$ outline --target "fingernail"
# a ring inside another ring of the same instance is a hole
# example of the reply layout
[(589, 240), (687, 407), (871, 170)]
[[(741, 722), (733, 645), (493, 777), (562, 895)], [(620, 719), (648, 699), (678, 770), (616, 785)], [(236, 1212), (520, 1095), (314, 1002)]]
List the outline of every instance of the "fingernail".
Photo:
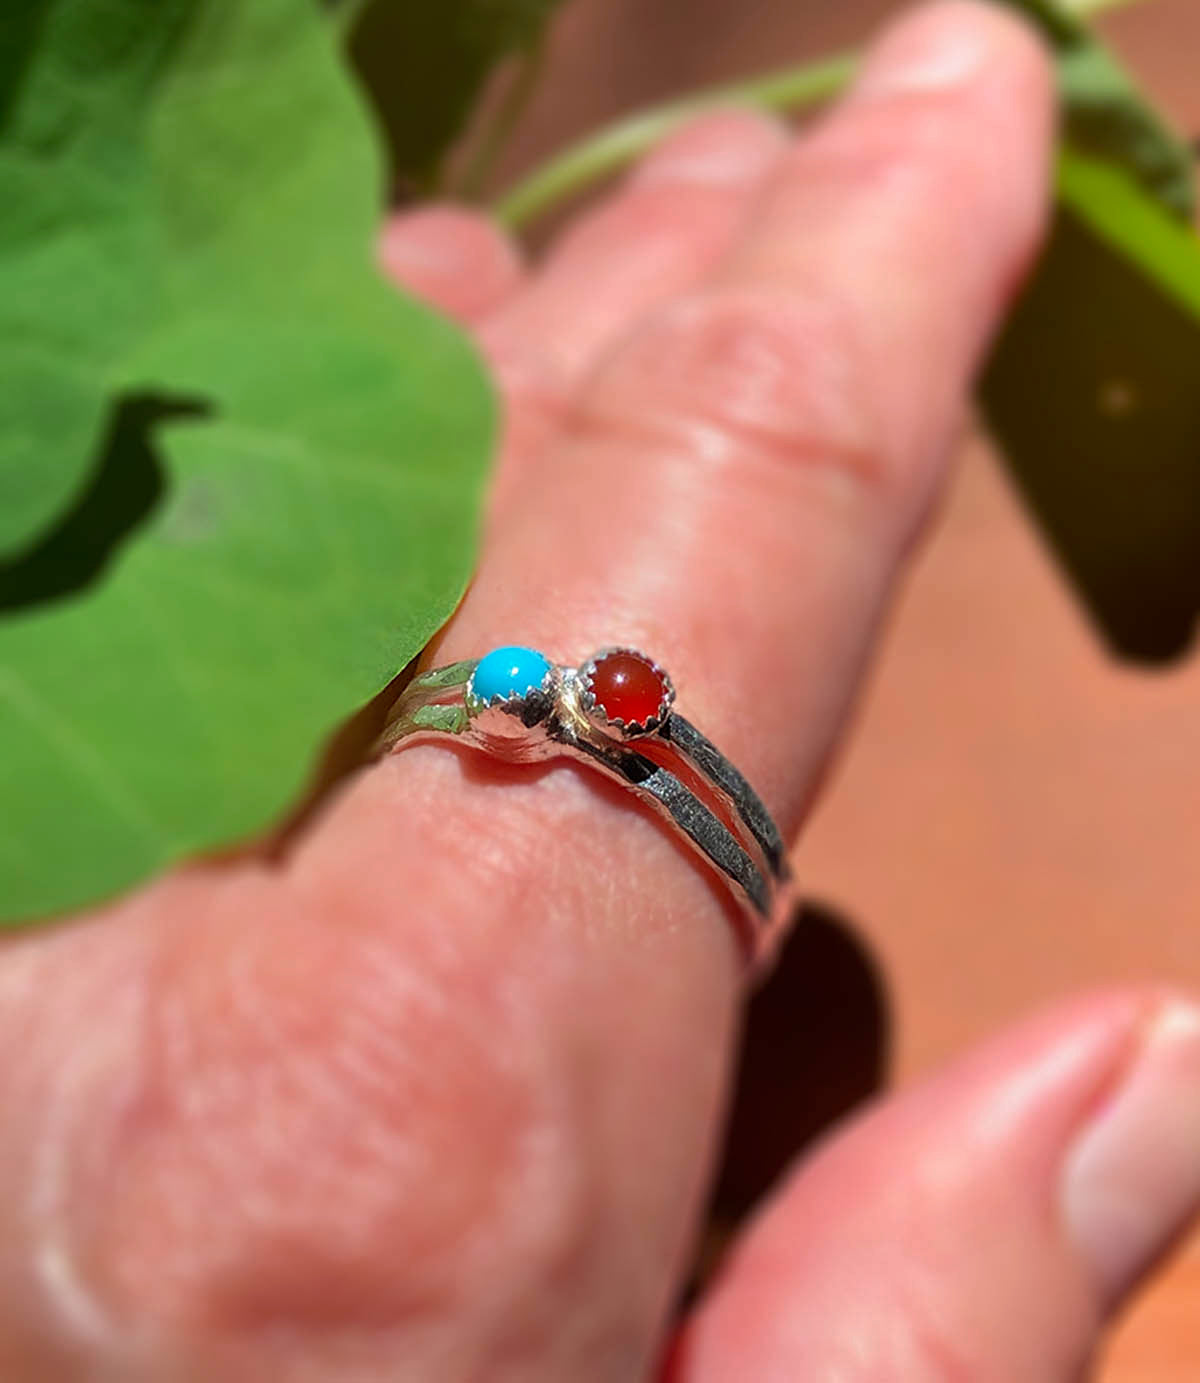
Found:
[(457, 266), (461, 261), (456, 245), (448, 240), (440, 220), (432, 214), (424, 213), (384, 223), (379, 236), (379, 254), (385, 265), (399, 276), (445, 271)]
[(634, 183), (672, 182), (726, 186), (756, 182), (766, 171), (786, 142), (786, 127), (758, 113), (729, 110), (711, 116), (670, 139), (643, 162), (634, 174)]
[(519, 265), (519, 257), (514, 247), (477, 213), (452, 206), (430, 205), (401, 213), (385, 222), (379, 233), (378, 251), (384, 265), (400, 278), (445, 274), (461, 275), (467, 265), (472, 272), (515, 273)]
[(975, 77), (988, 60), (990, 31), (976, 13), (955, 6), (919, 13), (892, 32), (868, 63), (856, 82), (853, 93), (854, 98), (877, 98), (912, 92), (930, 92), (962, 86)]
[(1185, 1226), (1200, 1205), (1200, 1007), (1173, 1001), (1159, 1012), (1120, 1084), (1078, 1136), (1064, 1163), (1061, 1193), (1066, 1227), (1109, 1302), (1121, 1294)]

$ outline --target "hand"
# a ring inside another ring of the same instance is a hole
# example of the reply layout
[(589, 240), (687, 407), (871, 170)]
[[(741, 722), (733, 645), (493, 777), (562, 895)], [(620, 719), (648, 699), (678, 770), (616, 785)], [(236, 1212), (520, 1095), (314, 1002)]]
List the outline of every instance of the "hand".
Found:
[[(68, 928), (9, 942), (0, 956), (0, 1378), (22, 1380), (516, 1381), (638, 1380), (660, 1366), (669, 1312), (701, 1210), (737, 1019), (740, 970), (721, 891), (630, 798), (572, 766), (530, 771), (427, 745), (363, 771), (325, 811), (284, 864), (196, 865)], [(674, 137), (528, 275), (495, 229), (465, 211), (419, 210), (387, 228), (384, 256), (395, 275), (471, 324), (504, 389), (508, 422), (480, 576), (437, 649), (438, 662), (526, 641), (567, 662), (617, 638), (651, 649), (675, 675), (687, 712), (727, 750), (793, 832), (813, 795), (903, 561), (936, 497), (977, 363), (1035, 250), (1044, 223), (1053, 98), (1047, 64), (1028, 33), (990, 7), (946, 2), (906, 19), (876, 50), (852, 96), (815, 132), (797, 141), (751, 114), (717, 114)], [(765, 1383), (769, 1380), (1064, 1383), (1079, 1376), (1104, 1318), (1184, 1222), (1200, 1190), (1200, 1015), (1157, 992), (1117, 992), (1053, 1012), (857, 1119), (796, 1170), (752, 1225), (661, 1367), (675, 1383)]]

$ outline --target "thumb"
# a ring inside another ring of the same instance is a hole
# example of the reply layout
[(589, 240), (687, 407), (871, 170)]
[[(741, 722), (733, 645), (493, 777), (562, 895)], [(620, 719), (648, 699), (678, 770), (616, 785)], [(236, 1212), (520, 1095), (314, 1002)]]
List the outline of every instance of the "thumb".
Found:
[(1186, 1224), (1200, 1201), (1200, 1009), (1180, 1001), (1127, 993), (1093, 999), (1034, 1021), (974, 1054), (932, 1081), (890, 1101), (837, 1136), (787, 1184), (744, 1237), (727, 1268), (689, 1325), (668, 1371), (672, 1383), (833, 1379), (846, 1383), (903, 1382), (1066, 1383), (1081, 1378), (1105, 1320)]

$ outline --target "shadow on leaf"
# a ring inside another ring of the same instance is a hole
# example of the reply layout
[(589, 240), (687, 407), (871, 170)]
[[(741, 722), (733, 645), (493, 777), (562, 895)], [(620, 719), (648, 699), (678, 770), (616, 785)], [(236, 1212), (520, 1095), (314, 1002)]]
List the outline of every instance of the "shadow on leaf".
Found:
[(154, 429), (166, 419), (198, 419), (209, 415), (212, 407), (202, 400), (139, 394), (117, 401), (88, 484), (70, 510), (34, 547), (17, 559), (0, 563), (0, 613), (33, 608), (71, 596), (97, 581), (121, 547), (152, 514), (160, 502), (166, 489), (166, 477), (154, 444)]
[(51, 0), (26, 0), (26, 3), (5, 7), (8, 11), (4, 16), (3, 41), (0, 45), (0, 132), (8, 125), (19, 94), (25, 72), (52, 7)]

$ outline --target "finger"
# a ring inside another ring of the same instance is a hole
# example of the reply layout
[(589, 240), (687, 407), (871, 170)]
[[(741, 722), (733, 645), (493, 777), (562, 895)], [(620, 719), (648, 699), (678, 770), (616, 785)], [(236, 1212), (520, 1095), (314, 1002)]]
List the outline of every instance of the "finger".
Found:
[[(8, 948), (5, 1032), (17, 1034), (33, 1023), (52, 1030), (46, 1062), (25, 1070), (17, 1100), (30, 1116), (21, 1129), (11, 1120), (6, 1222), (15, 1226), (0, 1268), (22, 1325), (0, 1334), (0, 1356), (13, 1379), (66, 1371), (76, 1354), (122, 1348), (126, 1316), (174, 1317), (175, 1355), (147, 1366), (181, 1375), (200, 1342), (188, 1342), (177, 1317), (189, 1297), (238, 1298), (223, 1279), (243, 1261), (263, 1308), (304, 1293), (303, 1276), (320, 1285), (339, 1277), (369, 1312), (376, 1270), (368, 1251), (346, 1261), (345, 1226), (355, 1220), (352, 1195), (318, 1197), (339, 1225), (320, 1225), (302, 1209), (290, 1232), (278, 1221), (274, 1236), (293, 1241), (282, 1259), (246, 1221), (239, 1184), (255, 1185), (261, 1155), (247, 1148), (247, 1133), (297, 1116), (297, 1089), (322, 1087), (292, 1072), (324, 1073), (354, 1106), (360, 1079), (337, 1077), (338, 1052), (362, 1049), (362, 1028), (353, 1015), (372, 1004), (376, 966), (364, 984), (336, 979), (346, 961), (356, 970), (368, 932), (381, 921), (345, 874), (317, 862), (294, 892), (240, 870), (217, 880), (181, 875), (104, 919), (99, 928)], [(543, 394), (557, 391), (643, 307), (708, 269), (740, 225), (750, 191), (784, 138), (773, 122), (726, 112), (682, 131), (657, 151), (608, 208), (597, 210), (563, 253), (552, 255), (526, 306), (495, 327), (496, 349), (512, 366), (528, 333), (531, 359), (550, 359), (554, 377)], [(472, 327), (520, 294), (525, 280), (517, 254), (486, 218), (456, 207), (431, 207), (391, 217), (381, 233), (379, 255), (386, 272), (412, 292)], [(112, 1099), (127, 1073), (179, 1103), (143, 1155), (123, 1158), (103, 1204), (138, 1204), (106, 1224), (81, 1208), (90, 1202), (90, 1149), (125, 1143), (111, 1127)], [(190, 1038), (152, 1079), (144, 1068), (137, 1029), (109, 999), (115, 974), (145, 975), (156, 974), (151, 990), (131, 986), (151, 1013), (174, 1012), (178, 1029), (228, 1033), (228, 1044)], [(212, 1165), (205, 1115), (213, 1083), (246, 1089), (229, 1064), (272, 1085), (228, 1136), (228, 1149)], [(311, 1015), (292, 1047), (264, 1040), (264, 1031), (290, 1031), (297, 1003), (279, 970), (276, 928), (286, 926), (289, 953), (310, 959), (331, 944), (342, 961), (302, 967), (314, 990), (299, 1007)], [(332, 1132), (345, 1124), (378, 1149), (383, 1112), (342, 1118), (330, 1109), (322, 1122), (330, 1132), (297, 1152), (338, 1182), (348, 1159)], [(218, 1200), (230, 1242), (243, 1241), (224, 1270), (195, 1261), (189, 1273), (169, 1266), (174, 1251), (187, 1258)], [(505, 1140), (483, 1138), (487, 1158), (468, 1171), (458, 1154), (444, 1159), (447, 1186), (488, 1185)], [(29, 1218), (11, 1208), (44, 1156), (62, 1171)], [(218, 973), (225, 967), (262, 977), (262, 1014), (252, 1022), (243, 1011), (244, 984), (227, 993)], [(396, 1194), (447, 1237), (446, 1198), (405, 1190), (399, 1175)], [(78, 1064), (76, 1037), (93, 1020), (104, 1024), (111, 1061)], [(473, 1120), (472, 1145), (496, 1101), (482, 1096), (489, 1064), (483, 1062), (479, 1098), (467, 1100), (461, 1071), (450, 1084)], [(403, 844), (376, 879), (383, 891), (371, 901), (390, 914), (405, 853)], [(458, 1113), (436, 1136), (425, 1118), (411, 1136), (429, 1146), (458, 1142)], [(81, 993), (52, 978), (76, 967), (109, 978)], [(342, 861), (358, 853), (334, 828), (326, 837)], [(399, 997), (404, 1029), (413, 1040), (414, 1004)], [(436, 1045), (462, 1055), (467, 1026), (459, 1022), (457, 1038)], [(345, 1310), (345, 1297), (317, 1285), (315, 1292)], [(59, 1003), (40, 1004), (35, 995), (53, 984)], [(423, 1239), (414, 1219), (396, 1239)], [(302, 1303), (297, 1315), (311, 1325), (312, 1307)], [(384, 1274), (397, 1292), (399, 1278), (389, 1264)], [(225, 1360), (222, 1376), (234, 1377), (237, 1365)], [(581, 344), (568, 361), (572, 332)], [(138, 1283), (155, 1285), (139, 1300)], [(153, 1247), (157, 1234), (175, 1247)]]
[(835, 1378), (841, 1383), (902, 1379), (906, 1382), (1076, 1383), (1093, 1353), (1100, 1325), (1163, 1249), (1183, 1230), (1200, 1202), (1200, 1009), (1181, 1002), (1124, 994), (1085, 1002), (1028, 1024), (873, 1112), (828, 1144), (777, 1193), (741, 1241), (675, 1352), (670, 1383)]
[(575, 388), (597, 362), (650, 308), (695, 285), (728, 250), (745, 223), (758, 190), (786, 144), (783, 128), (770, 118), (747, 111), (727, 110), (705, 115), (669, 137), (640, 164), (618, 192), (571, 226), (524, 290), (484, 324), (478, 336), (507, 402), (505, 441), (496, 477), (493, 516), (499, 514), (517, 476), (563, 422)]
[(445, 641), (446, 655), (466, 656), (502, 633), (569, 661), (618, 637), (647, 646), (669, 667), (695, 715), (749, 772), (788, 827), (795, 826), (828, 751), (897, 565), (936, 484), (965, 409), (967, 387), (1001, 310), (1036, 246), (1045, 210), (1052, 99), (1045, 60), (1027, 30), (993, 7), (948, 2), (916, 15), (886, 40), (849, 101), (817, 134), (793, 147), (763, 195), (750, 233), (707, 284), (656, 312), (612, 355), (573, 407), (571, 437), (532, 467), (513, 497), (511, 521), (494, 533), (475, 586)]
[[(866, 67), (861, 86), (818, 132), (789, 151), (762, 196), (745, 238), (703, 286), (647, 316), (584, 386), (564, 439), (546, 450), (515, 486), (507, 519), (494, 527), (477, 579), (436, 656), (445, 662), (509, 642), (527, 643), (568, 664), (616, 641), (644, 646), (673, 672), (681, 707), (744, 769), (787, 829), (795, 828), (843, 719), (880, 615), (960, 426), (971, 375), (1037, 243), (1045, 216), (1053, 97), (1047, 58), (1026, 29), (992, 5), (942, 4), (904, 21)], [(538, 863), (538, 924), (521, 908), (522, 948), (538, 937), (540, 977), (528, 996), (558, 1040), (588, 1049), (589, 1144), (609, 1222), (592, 1247), (609, 1287), (604, 1309), (627, 1311), (648, 1337), (666, 1282), (697, 1201), (733, 1023), (734, 949), (719, 899), (656, 826), (573, 774), (526, 775), (473, 770), (474, 786), (496, 785), (474, 828)], [(433, 748), (394, 772), (433, 782), (457, 804), (481, 801)]]
[(649, 308), (694, 285), (726, 253), (747, 219), (756, 192), (786, 144), (783, 127), (767, 117), (747, 111), (725, 110), (700, 117), (664, 140), (613, 195), (577, 220), (534, 273), (522, 277), (512, 245), (487, 218), (460, 209), (440, 207), (401, 214), (386, 225), (381, 251), (386, 269), (414, 292), (473, 327), (504, 399), (504, 433), (493, 484), (493, 514), (503, 505), (516, 475), (560, 427), (574, 388), (599, 359)]
[(565, 396), (603, 351), (650, 307), (693, 285), (716, 263), (745, 223), (756, 191), (785, 148), (785, 130), (770, 118), (749, 111), (727, 110), (703, 116), (669, 137), (639, 165), (616, 194), (582, 216), (554, 247), (527, 290), (488, 323), (481, 337), (500, 370), (517, 384)]
[(404, 288), (464, 324), (475, 324), (515, 296), (525, 277), (517, 249), (490, 219), (483, 214), (448, 205), (432, 205), (392, 215), (387, 219), (379, 236), (378, 257), (387, 275)]

